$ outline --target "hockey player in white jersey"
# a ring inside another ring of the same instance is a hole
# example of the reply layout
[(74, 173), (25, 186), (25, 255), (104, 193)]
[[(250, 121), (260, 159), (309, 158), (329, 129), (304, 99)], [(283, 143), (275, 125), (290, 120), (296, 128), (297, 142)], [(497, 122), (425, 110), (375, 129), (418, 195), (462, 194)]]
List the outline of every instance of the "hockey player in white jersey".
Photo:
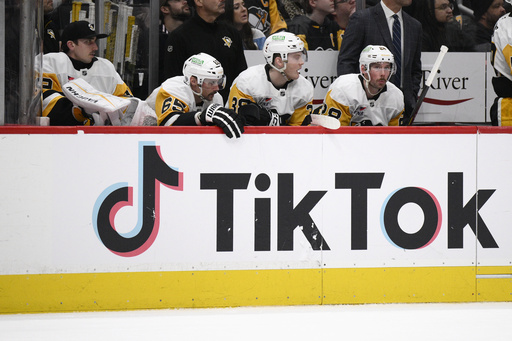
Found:
[(242, 72), (234, 81), (231, 87), (227, 106), (245, 117), (248, 125), (261, 126), (278, 126), (282, 125), (299, 126), (303, 124), (307, 125), (311, 120), (304, 120), (312, 111), (313, 85), (300, 74), (300, 70), (304, 64), (307, 54), (302, 41), (294, 34), (287, 32), (281, 32), (271, 35), (266, 39), (263, 49), (266, 64), (253, 66)]
[[(65, 84), (75, 79), (84, 79), (95, 91), (95, 95), (103, 93), (123, 98), (133, 98), (131, 91), (116, 71), (112, 63), (106, 59), (94, 56), (98, 48), (96, 39), (104, 38), (108, 35), (96, 33), (93, 26), (86, 21), (77, 21), (66, 26), (62, 34), (62, 52), (46, 54), (37, 58), (42, 58), (43, 72), (43, 116), (50, 118), (50, 125), (87, 125), (94, 124), (93, 117), (87, 108), (75, 105), (73, 101), (64, 94), (63, 89)], [(123, 115), (123, 110), (119, 110), (118, 116)], [(90, 99), (94, 102), (98, 99)]]
[(232, 110), (223, 107), (223, 100), (218, 91), (224, 88), (226, 80), (222, 65), (213, 57), (205, 53), (199, 53), (188, 58), (183, 65), (183, 76), (176, 76), (168, 79), (152, 92), (145, 101), (156, 113), (158, 126), (190, 126), (213, 125), (219, 126), (229, 138), (235, 137), (239, 138), (244, 131), (244, 119)]
[[(500, 18), (496, 23), (492, 37), (491, 44), (491, 49), (492, 53), (491, 62), (495, 70), (496, 75), (492, 80), (493, 88), (497, 95), (496, 99), (491, 107), (490, 112), (491, 121), (493, 125), (504, 126), (512, 126), (512, 35), (512, 17), (511, 13), (507, 13)], [(512, 4), (511, 0), (506, 1)]]
[(361, 52), (359, 61), (360, 67), (360, 74), (349, 74), (340, 76), (331, 84), (325, 97), (323, 105), (320, 110), (322, 114), (339, 119), (342, 126), (398, 126), (404, 110), (403, 92), (393, 84), (388, 81), (395, 71), (394, 55), (384, 46), (369, 45)]

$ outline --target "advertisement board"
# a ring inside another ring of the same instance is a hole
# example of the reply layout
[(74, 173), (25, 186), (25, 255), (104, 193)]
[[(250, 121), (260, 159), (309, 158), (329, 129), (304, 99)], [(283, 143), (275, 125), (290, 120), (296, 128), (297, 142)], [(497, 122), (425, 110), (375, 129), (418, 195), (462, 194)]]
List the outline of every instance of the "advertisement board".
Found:
[[(6, 229), (2, 240), (10, 240), (1, 250), (0, 269), (2, 274), (102, 272), (110, 271), (242, 270), (252, 269), (427, 266), (475, 264), (475, 234), (468, 231), (462, 235), (461, 248), (451, 249), (447, 223), (449, 216), (450, 179), (455, 177), (464, 184), (457, 191), (464, 204), (476, 193), (476, 135), (376, 135), (312, 134), (268, 135), (248, 134), (238, 141), (228, 140), (224, 135), (163, 135), (149, 136), (84, 134), (75, 136), (63, 135), (42, 135), (32, 138), (31, 150), (17, 149), (16, 154), (2, 149), (4, 164), (15, 166), (3, 170), (4, 188), (17, 183), (1, 201), (5, 212), (10, 212), (2, 221), (9, 226), (23, 222), (23, 234)], [(17, 248), (21, 243), (31, 245), (31, 253)], [(409, 155), (406, 159), (392, 146), (401, 146), (401, 152)], [(3, 141), (15, 140), (20, 137), (8, 135)], [(77, 145), (89, 146), (76, 154)], [(25, 153), (22, 159), (33, 160), (26, 164), (18, 159)], [(148, 206), (151, 217), (145, 217)]]
[(449, 133), (441, 127), (342, 129), (334, 131), (318, 127), (248, 128), (241, 139), (231, 140), (212, 127), (137, 129), (109, 129), (116, 133), (106, 134), (99, 128), (79, 128), (76, 134), (51, 134), (53, 128), (40, 128), (41, 134), (1, 134), (0, 150), (2, 170), (0, 273), (0, 312), (159, 308), (168, 307), (297, 304), (323, 304), (389, 302), (442, 302), (510, 299), (512, 236), (508, 227), (511, 186), (507, 172), (512, 162), (506, 151), (512, 135), (502, 129), (480, 134), (477, 127), (459, 127)]

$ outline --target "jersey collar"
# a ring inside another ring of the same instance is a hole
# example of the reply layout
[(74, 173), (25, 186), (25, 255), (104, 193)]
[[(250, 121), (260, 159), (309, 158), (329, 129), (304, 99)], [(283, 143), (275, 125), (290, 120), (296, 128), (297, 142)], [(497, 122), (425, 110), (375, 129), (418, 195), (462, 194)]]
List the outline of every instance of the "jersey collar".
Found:
[(97, 61), (97, 59), (95, 56), (92, 60), (91, 63), (85, 63), (74, 59), (68, 56), (72, 63), (74, 68), (79, 71), (79, 70), (86, 69), (90, 69), (95, 61)]

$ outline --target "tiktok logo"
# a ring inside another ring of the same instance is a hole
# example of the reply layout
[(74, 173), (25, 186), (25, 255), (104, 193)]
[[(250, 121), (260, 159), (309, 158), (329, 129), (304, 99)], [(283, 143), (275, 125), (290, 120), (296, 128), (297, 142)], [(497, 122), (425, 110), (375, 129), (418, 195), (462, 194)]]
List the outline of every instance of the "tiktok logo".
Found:
[(139, 191), (138, 214), (138, 223), (132, 231), (122, 234), (117, 232), (114, 224), (115, 216), (120, 209), (126, 206), (133, 206), (133, 188), (126, 183), (118, 183), (108, 187), (98, 198), (95, 204), (93, 212), (93, 225), (97, 236), (110, 251), (117, 255), (125, 257), (131, 257), (139, 255), (147, 250), (152, 245), (158, 233), (160, 220), (160, 184), (178, 191), (183, 191), (183, 173), (168, 166), (163, 160), (160, 153), (160, 147), (151, 142), (139, 142), (139, 187), (143, 191)]

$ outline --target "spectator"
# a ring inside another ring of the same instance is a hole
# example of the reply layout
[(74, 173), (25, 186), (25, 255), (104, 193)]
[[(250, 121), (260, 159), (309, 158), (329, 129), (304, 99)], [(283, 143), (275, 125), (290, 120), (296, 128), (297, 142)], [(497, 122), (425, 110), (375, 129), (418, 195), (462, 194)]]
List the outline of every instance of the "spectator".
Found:
[(225, 86), (226, 78), (221, 64), (213, 57), (203, 52), (188, 58), (183, 65), (183, 76), (178, 76), (168, 79), (151, 93), (146, 102), (157, 114), (157, 124), (161, 126), (191, 126), (214, 125), (221, 127), (228, 137), (240, 137), (243, 132), (243, 118), (237, 115), (231, 110), (222, 107), (223, 100), (218, 91)]
[(164, 63), (164, 72), (165, 78), (181, 75), (184, 62), (191, 56), (203, 52), (209, 54), (215, 58), (223, 65), (229, 66), (224, 71), (226, 78), (226, 87), (219, 92), (226, 101), (229, 94), (229, 87), (239, 73), (247, 68), (243, 47), (242, 39), (238, 31), (232, 26), (225, 22), (216, 20), (225, 10), (224, 0), (194, 0), (196, 12), (191, 18), (172, 32), (169, 35)]
[(168, 34), (181, 25), (187, 20), (191, 17), (191, 11), (187, 1), (185, 0), (160, 0), (160, 16), (161, 32)]
[(60, 38), (58, 20), (56, 20), (55, 16), (57, 13), (57, 9), (61, 2), (60, 0), (44, 0), (43, 6), (44, 8), (44, 32), (43, 49), (43, 53), (58, 52), (60, 51)]
[(20, 2), (17, 0), (6, 0), (4, 4), (5, 8), (5, 22), (3, 23), (5, 31), (5, 41), (1, 42), (4, 46), (4, 54), (5, 60), (4, 69), (5, 75), (4, 85), (1, 90), (5, 100), (5, 123), (18, 123), (19, 116), (20, 94), (19, 74), (20, 72), (20, 25), (21, 21), (20, 10)]
[(299, 37), (304, 43), (306, 50), (338, 50), (341, 43), (341, 32), (340, 28), (336, 22), (329, 19), (329, 15), (334, 14), (334, 0), (306, 0), (306, 15), (295, 16), (290, 22), (288, 26), (288, 31), (293, 33)]
[(94, 56), (98, 48), (95, 40), (107, 37), (107, 34), (99, 34), (94, 31), (93, 25), (86, 21), (78, 21), (70, 24), (65, 27), (62, 34), (62, 52), (44, 54), (43, 59), (43, 116), (50, 117), (50, 125), (89, 125), (95, 123), (83, 108), (75, 107), (71, 101), (63, 95), (62, 88), (67, 82), (74, 79), (81, 78), (91, 85), (95, 90), (116, 96), (128, 98), (132, 97), (131, 91), (116, 71), (114, 65), (106, 59)]
[(301, 40), (293, 34), (288, 32), (281, 32), (272, 35), (266, 39), (263, 52), (267, 64), (252, 66), (240, 74), (233, 83), (228, 101), (229, 107), (245, 117), (248, 125), (267, 126), (294, 125), (302, 125), (306, 116), (311, 113), (313, 96), (313, 85), (299, 73), (304, 63), (304, 54), (307, 53)]
[(263, 32), (266, 36), (283, 30), (287, 30), (287, 25), (278, 7), (278, 0), (269, 0), (265, 1), (257, 0), (247, 0), (245, 3), (249, 13), (249, 22), (251, 26)]
[(472, 5), (474, 16), (475, 29), (473, 37), (474, 36), (475, 50), (480, 51), (490, 51), (491, 43), (491, 38), (495, 24), (499, 18), (505, 14), (504, 1), (502, 0), (473, 0)]
[(341, 29), (341, 35), (343, 35), (348, 23), (350, 17), (356, 10), (356, 0), (335, 0), (334, 5), (335, 3), (335, 10), (332, 15), (335, 20), (338, 24)]
[(497, 95), (496, 99), (491, 107), (490, 112), (491, 121), (493, 125), (504, 126), (512, 126), (512, 68), (511, 64), (512, 56), (512, 16), (508, 12), (497, 21), (494, 32), (492, 36), (492, 50), (495, 52), (491, 61), (497, 75), (492, 80), (493, 88)]
[(249, 50), (262, 50), (266, 37), (261, 31), (250, 26), (248, 22), (248, 12), (243, 0), (225, 0), (225, 13), (220, 18), (233, 25), (241, 34), (243, 43), (244, 49)]
[(422, 51), (429, 52), (439, 52), (441, 45), (446, 45), (451, 52), (465, 52), (472, 51), (474, 44), (470, 34), (462, 30), (460, 24), (454, 20), (453, 11), (454, 5), (448, 0), (417, 0), (415, 10), (414, 17), (422, 23), (423, 30), (422, 47)]
[(384, 46), (378, 46), (368, 45), (361, 53), (359, 61), (360, 69), (360, 74), (346, 74), (339, 77), (332, 83), (326, 95), (321, 113), (337, 118), (343, 126), (352, 126), (356, 125), (367, 126), (398, 126), (400, 118), (404, 110), (404, 104), (402, 91), (388, 81), (395, 71), (394, 55)]
[(278, 7), (279, 11), (282, 15), (287, 25), (295, 16), (306, 14), (305, 13), (305, 11), (302, 0), (279, 0), (278, 3)]
[(191, 17), (191, 11), (189, 6), (187, 0), (160, 0), (160, 20), (159, 43), (159, 82), (161, 83), (165, 80), (164, 73), (164, 64), (166, 47), (167, 47), (166, 43), (169, 33), (181, 25)]
[[(409, 6), (413, 0), (383, 0), (378, 4), (372, 7), (355, 12), (351, 17), (343, 38), (339, 54), (337, 67), (338, 75), (353, 73), (359, 73), (359, 57), (362, 50), (368, 45), (380, 45), (385, 46), (393, 53), (397, 69), (395, 74), (392, 78), (393, 83), (403, 91), (405, 104), (404, 122), (408, 122), (416, 102), (422, 77), (421, 60), (421, 43), (422, 31), (420, 23), (402, 10), (402, 6)], [(392, 38), (393, 25), (401, 37)], [(397, 48), (393, 48), (393, 42), (397, 44)], [(393, 18), (396, 13), (397, 19)]]

